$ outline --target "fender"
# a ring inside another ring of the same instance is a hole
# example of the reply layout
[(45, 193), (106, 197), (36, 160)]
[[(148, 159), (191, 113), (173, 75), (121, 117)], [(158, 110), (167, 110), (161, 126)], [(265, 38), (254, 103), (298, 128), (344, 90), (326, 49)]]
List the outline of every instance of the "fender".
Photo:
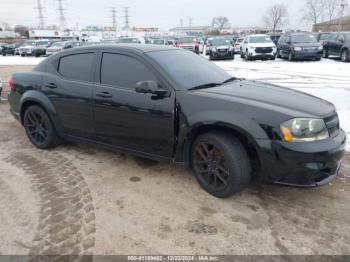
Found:
[(187, 159), (192, 141), (198, 130), (214, 128), (230, 130), (244, 136), (250, 144), (252, 144), (257, 152), (260, 152), (260, 147), (256, 140), (259, 139), (269, 139), (265, 131), (261, 128), (257, 122), (244, 116), (233, 112), (221, 111), (206, 111), (202, 112), (199, 112), (192, 115), (188, 118), (181, 114), (180, 117), (180, 129), (177, 148), (176, 146), (175, 161), (178, 162), (187, 162)]
[(44, 94), (41, 92), (37, 90), (30, 90), (26, 92), (25, 92), (21, 98), (20, 101), (19, 110), (21, 118), (21, 122), (23, 125), (23, 108), (24, 110), (26, 104), (31, 102), (32, 103), (33, 102), (38, 104), (45, 109), (54, 125), (58, 133), (62, 133), (63, 132), (63, 128), (60, 122), (55, 109), (52, 103), (48, 97)]

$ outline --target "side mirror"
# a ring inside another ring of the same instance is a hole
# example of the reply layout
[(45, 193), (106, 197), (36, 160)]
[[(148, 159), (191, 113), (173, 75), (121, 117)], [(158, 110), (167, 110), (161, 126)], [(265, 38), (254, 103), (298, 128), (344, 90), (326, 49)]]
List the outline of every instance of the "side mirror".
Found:
[(158, 96), (163, 96), (167, 94), (168, 92), (168, 91), (162, 88), (160, 88), (157, 82), (152, 80), (147, 80), (149, 81), (141, 81), (136, 83), (136, 86), (135, 91), (138, 93), (148, 94), (152, 94)]
[(287, 44), (290, 45), (291, 45), (291, 41), (287, 41)]
[(339, 40), (340, 43), (344, 43), (344, 39), (342, 38), (340, 39)]

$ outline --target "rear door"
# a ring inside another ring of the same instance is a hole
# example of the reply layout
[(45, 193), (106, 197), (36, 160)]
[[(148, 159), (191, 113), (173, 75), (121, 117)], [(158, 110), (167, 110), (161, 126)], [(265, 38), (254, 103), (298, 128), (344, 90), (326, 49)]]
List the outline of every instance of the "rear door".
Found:
[(94, 62), (96, 59), (96, 53), (92, 51), (85, 51), (87, 52), (75, 53), (59, 57), (52, 62), (52, 73), (43, 75), (43, 90), (47, 95), (53, 104), (57, 114), (58, 119), (62, 126), (66, 134), (78, 137), (93, 139), (94, 137), (92, 102), (93, 82)]
[(339, 36), (339, 34), (333, 34), (329, 39), (327, 42), (328, 53), (331, 55), (336, 55), (337, 53), (336, 47), (337, 45), (337, 40)]
[[(131, 150), (168, 158), (172, 156), (174, 141), (174, 120), (175, 94), (155, 70), (140, 57), (128, 53), (102, 52), (100, 55), (101, 66), (97, 76), (97, 84), (94, 94), (94, 116), (97, 139), (103, 143)], [(136, 82), (153, 80), (158, 82), (160, 86), (169, 90), (169, 95), (162, 97), (155, 97), (149, 94), (143, 94), (135, 92)]]

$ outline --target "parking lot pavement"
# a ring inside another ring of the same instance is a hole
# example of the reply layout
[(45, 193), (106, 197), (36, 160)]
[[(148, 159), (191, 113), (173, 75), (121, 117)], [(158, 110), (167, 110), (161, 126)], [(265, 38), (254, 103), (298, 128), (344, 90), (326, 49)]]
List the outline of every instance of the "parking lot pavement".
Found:
[[(347, 155), (339, 176), (333, 183), (324, 187), (311, 189), (302, 189), (253, 184), (241, 194), (228, 199), (217, 199), (210, 196), (200, 188), (190, 172), (167, 164), (160, 164), (82, 145), (66, 144), (48, 152), (36, 149), (28, 142), (23, 129), (11, 116), (7, 102), (0, 102), (0, 254), (151, 254), (335, 254), (350, 254), (350, 154)], [(0, 77), (19, 69), (14, 67), (0, 67)]]

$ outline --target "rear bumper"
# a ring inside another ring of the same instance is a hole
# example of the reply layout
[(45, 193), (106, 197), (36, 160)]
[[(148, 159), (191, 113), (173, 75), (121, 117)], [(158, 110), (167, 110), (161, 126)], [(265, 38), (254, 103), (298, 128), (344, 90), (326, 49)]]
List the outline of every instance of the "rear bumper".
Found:
[(344, 131), (340, 130), (339, 134), (335, 137), (322, 141), (303, 143), (296, 143), (276, 142), (268, 140), (260, 140), (259, 143), (263, 150), (261, 157), (264, 180), (272, 183), (290, 186), (303, 187), (312, 187), (321, 186), (327, 184), (336, 178), (341, 165), (341, 161), (345, 153), (346, 136)]

